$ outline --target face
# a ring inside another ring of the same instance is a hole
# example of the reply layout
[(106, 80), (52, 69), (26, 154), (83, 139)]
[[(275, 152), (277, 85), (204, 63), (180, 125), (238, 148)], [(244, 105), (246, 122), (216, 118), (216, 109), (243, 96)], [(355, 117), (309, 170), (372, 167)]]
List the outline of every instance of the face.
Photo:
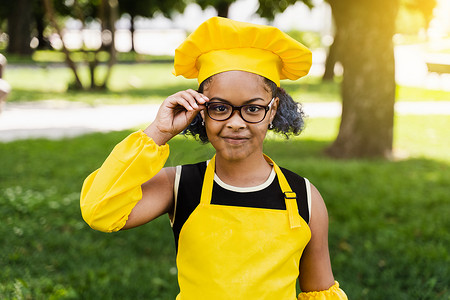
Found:
[[(278, 102), (276, 97), (272, 106), (262, 121), (258, 123), (248, 123), (241, 118), (239, 111), (235, 110), (230, 118), (224, 121), (218, 121), (211, 119), (205, 111), (201, 112), (202, 116), (205, 121), (205, 126), (207, 134), (209, 140), (216, 150), (216, 154), (228, 160), (239, 160), (246, 159), (254, 155), (261, 155), (263, 150), (263, 142), (270, 123), (273, 119), (275, 115)], [(229, 71), (214, 75), (210, 83), (206, 84), (205, 88), (203, 92), (210, 100), (210, 102), (220, 102), (238, 106), (249, 104), (267, 106), (272, 99), (272, 95), (261, 76), (255, 74), (242, 71)]]

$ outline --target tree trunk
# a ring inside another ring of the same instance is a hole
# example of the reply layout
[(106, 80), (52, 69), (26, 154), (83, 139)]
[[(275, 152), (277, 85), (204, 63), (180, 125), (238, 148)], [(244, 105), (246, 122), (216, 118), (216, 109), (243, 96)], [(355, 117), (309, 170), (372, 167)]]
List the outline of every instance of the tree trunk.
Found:
[(330, 45), (328, 53), (326, 58), (324, 76), (323, 74), (322, 80), (328, 81), (332, 81), (334, 78), (334, 68), (337, 61), (338, 38), (338, 36), (336, 32), (333, 43)]
[(216, 8), (218, 13), (218, 16), (221, 17), (228, 18), (229, 9), (230, 5), (231, 4), (225, 1), (222, 1), (218, 3)]
[(131, 50), (129, 51), (135, 52), (134, 33), (135, 35), (135, 23), (134, 21), (136, 16), (132, 15), (131, 14), (130, 25), (131, 42)]
[(97, 87), (101, 89), (106, 89), (110, 77), (112, 72), (112, 68), (116, 62), (117, 53), (115, 46), (115, 23), (118, 18), (118, 0), (102, 0), (104, 4), (105, 11), (104, 19), (102, 19), (102, 24), (103, 30), (109, 30), (111, 33), (111, 42), (108, 48), (109, 56), (107, 67), (107, 71), (102, 83)]
[(44, 31), (46, 27), (47, 24), (45, 18), (45, 9), (40, 1), (34, 1), (33, 4), (33, 17), (35, 25), (35, 32), (33, 33), (36, 37), (37, 38), (39, 43), (37, 49), (50, 49), (51, 47), (49, 40), (44, 36)]
[(45, 38), (44, 33), (45, 28), (44, 19), (44, 15), (40, 13), (39, 14), (35, 14), (35, 18), (37, 39), (38, 39), (39, 43), (37, 48), (40, 49), (50, 49), (50, 45), (49, 41)]
[[(333, 42), (332, 43), (329, 47), (325, 63), (325, 67), (324, 74), (322, 78), (323, 81), (332, 81), (334, 78), (335, 72), (334, 74), (334, 69), (339, 57), (338, 53), (337, 53), (339, 49), (339, 35), (337, 30), (335, 30)], [(336, 27), (336, 23), (333, 16), (333, 22), (334, 28)]]
[(342, 85), (342, 115), (340, 127), (337, 138), (327, 150), (328, 155), (338, 158), (390, 157), (392, 153), (395, 92), (395, 82), (394, 55), (392, 39), (395, 27), (395, 21), (398, 5), (397, 0), (381, 0), (377, 1), (365, 0), (329, 0), (336, 22), (336, 29), (339, 33), (339, 61), (343, 63), (344, 73)]
[(28, 55), (32, 54), (33, 51), (30, 46), (31, 36), (32, 8), (32, 2), (28, 0), (16, 0), (12, 6), (12, 8), (8, 17), (8, 32), (9, 40), (7, 52), (11, 54)]
[(50, 23), (55, 29), (63, 42), (62, 44), (62, 48), (63, 52), (65, 55), (65, 59), (66, 63), (68, 66), (72, 71), (75, 78), (74, 88), (81, 90), (84, 89), (83, 84), (82, 84), (79, 76), (78, 75), (77, 68), (75, 62), (71, 59), (69, 50), (65, 46), (61, 28), (59, 26), (56, 20), (55, 16), (55, 12), (53, 7), (53, 3), (49, 0), (43, 0), (44, 5), (46, 13)]

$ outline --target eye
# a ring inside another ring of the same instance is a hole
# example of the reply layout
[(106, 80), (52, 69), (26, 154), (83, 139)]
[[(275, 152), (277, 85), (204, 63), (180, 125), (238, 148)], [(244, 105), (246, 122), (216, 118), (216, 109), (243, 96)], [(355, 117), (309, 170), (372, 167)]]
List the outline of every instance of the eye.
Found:
[(227, 113), (229, 110), (229, 106), (225, 104), (221, 103), (210, 103), (208, 107), (209, 111), (213, 112), (214, 113), (221, 113), (219, 114)]
[(245, 108), (244, 108), (246, 113), (251, 114), (256, 114), (260, 113), (263, 108), (261, 106), (255, 105), (247, 105), (249, 106), (245, 106)]

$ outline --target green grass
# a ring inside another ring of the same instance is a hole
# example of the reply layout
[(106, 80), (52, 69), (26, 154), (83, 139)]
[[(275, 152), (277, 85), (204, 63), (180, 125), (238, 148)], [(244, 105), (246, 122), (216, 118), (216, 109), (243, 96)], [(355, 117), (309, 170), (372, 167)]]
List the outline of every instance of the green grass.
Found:
[[(24, 67), (8, 69), (5, 78), (12, 86), (12, 92), (8, 98), (8, 102), (35, 101), (53, 99), (71, 101), (80, 101), (91, 104), (118, 104), (152, 102), (160, 102), (169, 95), (184, 89), (195, 87), (195, 81), (177, 78), (171, 74), (171, 64), (136, 64), (134, 65), (115, 65), (110, 82), (110, 89), (107, 91), (67, 91), (68, 83), (72, 80), (73, 76), (69, 69), (61, 67), (57, 68), (53, 67)], [(83, 81), (88, 77), (87, 68), (82, 68), (81, 72)], [(105, 72), (104, 67), (99, 72)]]
[[(69, 69), (61, 65), (56, 66), (39, 63), (25, 66), (11, 65), (6, 69), (5, 78), (12, 86), (12, 91), (8, 98), (8, 102), (35, 101), (53, 99), (72, 101), (82, 101), (93, 105), (98, 104), (121, 104), (151, 102), (160, 102), (169, 95), (184, 89), (197, 87), (197, 81), (173, 76), (171, 72), (173, 67), (171, 63), (159, 63), (119, 64), (114, 67), (108, 91), (68, 91), (68, 85), (73, 79), (73, 75)], [(335, 102), (340, 101), (340, 79), (333, 82), (322, 82), (319, 77), (309, 76), (294, 82), (285, 81), (281, 84), (295, 100), (303, 102)], [(397, 101), (450, 101), (450, 92), (446, 91), (399, 86), (397, 90)], [(88, 77), (88, 68), (81, 68), (82, 80), (85, 84)], [(104, 72), (106, 68), (100, 68), (99, 72)]]
[(397, 101), (450, 101), (450, 91), (438, 90), (426, 89), (417, 87), (397, 86)]
[[(327, 204), (330, 218), (330, 249), (335, 277), (351, 299), (450, 299), (449, 254), (450, 238), (448, 234), (450, 207), (447, 190), (450, 185), (448, 148), (450, 144), (446, 130), (450, 126), (447, 116), (401, 116), (396, 119), (396, 147), (409, 152), (410, 157), (400, 161), (361, 160), (334, 161), (324, 156), (322, 151), (336, 135), (338, 119), (311, 119), (302, 137), (287, 140), (270, 136), (265, 143), (265, 152), (280, 164), (310, 179), (320, 190)], [(176, 274), (174, 244), (168, 218), (164, 216), (140, 228), (112, 234), (93, 231), (82, 220), (79, 208), (79, 194), (83, 179), (101, 164), (114, 145), (132, 131), (124, 131), (104, 134), (94, 134), (58, 141), (50, 141), (41, 139), (0, 143), (0, 212), (2, 219), (0, 230), (0, 299), (174, 299), (178, 291)], [(178, 137), (170, 141), (171, 153), (167, 165), (195, 162), (211, 157), (213, 150), (190, 139)]]

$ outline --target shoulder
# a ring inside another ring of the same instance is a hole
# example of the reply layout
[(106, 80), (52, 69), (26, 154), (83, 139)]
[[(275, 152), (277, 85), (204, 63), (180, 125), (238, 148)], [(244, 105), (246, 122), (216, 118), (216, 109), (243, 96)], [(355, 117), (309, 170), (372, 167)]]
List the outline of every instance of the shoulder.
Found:
[(320, 193), (316, 187), (312, 184), (310, 184), (311, 190), (311, 213), (310, 226), (312, 235), (328, 235), (328, 214), (326, 206), (324, 201)]

